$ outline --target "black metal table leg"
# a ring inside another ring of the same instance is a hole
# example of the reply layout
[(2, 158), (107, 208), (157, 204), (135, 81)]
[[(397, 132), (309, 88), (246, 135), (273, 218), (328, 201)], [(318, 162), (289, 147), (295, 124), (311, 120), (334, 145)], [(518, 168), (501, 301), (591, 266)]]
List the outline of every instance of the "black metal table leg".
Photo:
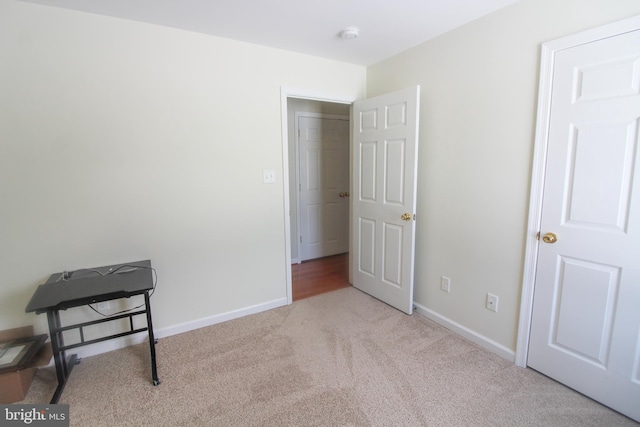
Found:
[(50, 403), (57, 404), (68, 379), (69, 375), (75, 364), (79, 363), (79, 360), (75, 354), (67, 361), (66, 358), (66, 352), (64, 349), (64, 342), (59, 313), (57, 310), (51, 310), (47, 312), (52, 348), (58, 384)]
[(78, 358), (76, 354), (70, 356), (69, 360), (64, 362), (67, 367), (67, 376), (62, 383), (59, 383), (49, 404), (57, 404), (63, 391), (65, 386), (68, 379), (68, 375), (70, 374), (72, 370), (75, 365), (80, 363), (80, 359)]
[(56, 390), (50, 403), (53, 404), (57, 403), (66, 382), (66, 375), (67, 371), (64, 358), (64, 351), (59, 349), (64, 345), (61, 342), (61, 332), (59, 332), (59, 315), (57, 311), (53, 310), (51, 311), (47, 311), (47, 317), (49, 326), (50, 336), (58, 384)]
[(156, 360), (155, 341), (153, 329), (150, 302), (149, 291), (146, 291), (144, 294), (148, 333), (151, 359), (152, 378), (152, 382), (154, 386), (159, 385), (160, 381), (158, 377)]

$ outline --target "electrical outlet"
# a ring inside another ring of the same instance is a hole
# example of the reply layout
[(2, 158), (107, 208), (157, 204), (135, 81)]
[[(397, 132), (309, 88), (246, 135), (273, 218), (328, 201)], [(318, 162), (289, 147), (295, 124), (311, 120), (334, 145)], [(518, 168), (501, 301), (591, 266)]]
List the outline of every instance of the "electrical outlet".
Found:
[(441, 276), (441, 290), (445, 291), (446, 292), (450, 292), (450, 278), (449, 278), (445, 276)]
[(263, 183), (275, 183), (276, 179), (275, 178), (275, 171), (273, 170), (263, 170)]
[(497, 312), (498, 310), (498, 300), (499, 300), (498, 296), (489, 293), (487, 294), (486, 303), (486, 308), (491, 311)]

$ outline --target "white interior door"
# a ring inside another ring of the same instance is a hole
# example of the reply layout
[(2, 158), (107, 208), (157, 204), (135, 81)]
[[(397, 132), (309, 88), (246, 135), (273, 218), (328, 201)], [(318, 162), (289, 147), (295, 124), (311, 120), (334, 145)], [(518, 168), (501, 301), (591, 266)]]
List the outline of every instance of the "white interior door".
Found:
[(356, 102), (354, 106), (354, 116), (352, 195), (353, 209), (351, 231), (353, 235), (352, 278), (355, 287), (410, 315), (413, 309), (414, 254), (419, 103), (419, 86)]
[(300, 261), (348, 252), (349, 197), (349, 119), (298, 116), (299, 170), (300, 229), (299, 245)]
[(548, 146), (541, 218), (541, 240), (539, 244), (528, 356), (529, 366), (640, 422), (640, 164), (639, 151), (640, 95), (640, 29), (559, 50), (554, 54), (547, 142)]

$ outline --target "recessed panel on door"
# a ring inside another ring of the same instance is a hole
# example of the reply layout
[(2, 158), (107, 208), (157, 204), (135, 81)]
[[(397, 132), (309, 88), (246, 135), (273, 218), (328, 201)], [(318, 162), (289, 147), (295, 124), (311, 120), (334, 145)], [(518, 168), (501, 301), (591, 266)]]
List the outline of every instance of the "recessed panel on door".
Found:
[(376, 201), (377, 165), (377, 142), (373, 141), (373, 142), (368, 141), (361, 144), (360, 149), (360, 177), (359, 181), (360, 185), (360, 189), (359, 194), (360, 200), (367, 201)]
[(318, 142), (320, 138), (320, 130), (316, 127), (308, 127), (310, 128), (306, 128), (305, 132), (307, 141), (310, 142)]
[(619, 275), (619, 268), (562, 256), (556, 292), (555, 327), (554, 336), (551, 344), (557, 346), (562, 350), (570, 352), (575, 356), (591, 362), (606, 368), (608, 352), (611, 340), (611, 334), (616, 306)]
[(637, 120), (632, 123), (590, 123), (571, 126), (571, 140), (569, 158), (570, 163), (567, 186), (568, 194), (566, 198), (568, 205), (565, 209), (567, 223), (586, 227), (603, 228), (614, 228), (624, 232), (627, 226), (632, 178), (634, 170), (633, 154), (637, 147)]
[(591, 101), (601, 99), (632, 95), (640, 93), (640, 60), (634, 56), (621, 58), (613, 61), (608, 61), (576, 67), (576, 74), (574, 96), (574, 103)]
[(344, 186), (342, 176), (331, 169), (330, 165), (339, 164), (341, 161), (341, 155), (342, 151), (335, 149), (325, 149), (323, 155), (324, 163), (325, 167), (324, 174), (325, 191), (339, 191), (343, 190), (341, 187), (343, 184)]
[[(327, 224), (333, 224), (337, 223), (341, 220), (342, 214), (342, 210), (339, 203), (326, 203), (324, 207), (325, 211), (324, 218)], [(341, 234), (342, 230), (340, 228), (327, 226), (325, 233), (323, 237), (326, 243), (333, 243), (339, 241), (344, 237)]]
[(358, 243), (360, 248), (358, 262), (358, 267), (359, 271), (373, 277), (375, 276), (375, 259), (376, 237), (375, 231), (376, 227), (375, 221), (361, 217), (359, 221), (358, 238)]
[(404, 186), (405, 168), (405, 148), (406, 144), (404, 139), (385, 141), (385, 177), (384, 198), (386, 204), (393, 204), (402, 206), (404, 203), (404, 198), (405, 190)]
[(320, 154), (318, 149), (308, 149), (306, 152), (306, 189), (310, 191), (311, 190), (320, 190), (320, 167), (319, 154)]
[(378, 129), (378, 114), (377, 109), (372, 109), (370, 110), (360, 112), (360, 132), (371, 131)]
[(307, 218), (308, 217), (306, 238), (309, 245), (314, 245), (320, 243), (321, 234), (320, 225), (320, 221), (322, 217), (320, 211), (322, 208), (320, 204), (309, 204), (305, 207)]
[(403, 228), (395, 224), (384, 223), (383, 234), (383, 282), (400, 289), (402, 285), (401, 269), (401, 265), (403, 242)]
[(385, 116), (385, 128), (389, 129), (397, 127), (404, 127), (407, 123), (406, 119), (407, 103), (403, 102), (402, 103), (387, 105), (385, 108), (386, 115)]

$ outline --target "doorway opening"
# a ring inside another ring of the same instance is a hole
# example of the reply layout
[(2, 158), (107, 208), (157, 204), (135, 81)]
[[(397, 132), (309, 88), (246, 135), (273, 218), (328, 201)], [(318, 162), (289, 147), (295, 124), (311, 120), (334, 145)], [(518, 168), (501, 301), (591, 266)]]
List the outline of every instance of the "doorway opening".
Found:
[[(347, 213), (346, 227), (341, 231), (347, 239), (346, 252), (340, 251), (329, 256), (303, 257), (300, 248), (300, 218), (299, 205), (300, 189), (299, 174), (298, 131), (297, 115), (306, 112), (308, 116), (327, 117), (340, 116), (350, 118), (352, 99), (335, 99), (282, 88), (283, 131), (285, 183), (285, 212), (289, 213), (285, 220), (287, 255), (286, 259), (287, 295), (289, 304), (296, 300), (350, 286), (349, 273), (349, 217)], [(346, 144), (346, 153), (350, 153), (350, 119), (349, 121)], [(346, 212), (350, 212), (348, 200), (340, 200), (347, 207)], [(347, 160), (345, 175), (350, 176), (349, 163)], [(338, 193), (349, 193), (348, 186)]]
[(350, 152), (354, 153), (348, 162), (350, 203), (349, 204), (350, 231), (344, 232), (348, 234), (349, 264), (349, 281), (358, 289), (408, 314), (413, 313), (413, 289), (415, 254), (415, 218), (417, 190), (417, 157), (419, 121), (420, 86), (413, 86), (358, 101), (315, 97), (310, 97), (282, 88), (283, 153), (285, 202), (285, 253), (288, 302), (292, 302), (291, 282), (292, 238), (299, 237), (291, 232), (292, 222), (290, 216), (294, 211), (290, 202), (297, 188), (289, 183), (290, 169), (295, 162), (290, 162), (289, 147), (291, 142), (289, 136), (289, 120), (291, 97), (337, 104), (350, 104)]

